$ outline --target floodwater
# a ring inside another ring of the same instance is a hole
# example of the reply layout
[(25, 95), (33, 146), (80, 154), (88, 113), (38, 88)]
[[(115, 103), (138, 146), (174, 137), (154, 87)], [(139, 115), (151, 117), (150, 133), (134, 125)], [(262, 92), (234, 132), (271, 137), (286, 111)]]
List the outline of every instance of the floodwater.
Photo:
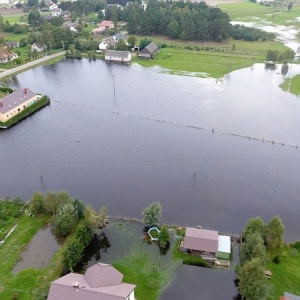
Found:
[[(223, 81), (208, 79), (162, 74), (159, 68), (144, 68), (135, 64), (128, 66), (107, 64), (103, 61), (82, 60), (65, 60), (54, 65), (38, 67), (13, 77), (9, 84), (17, 88), (27, 87), (37, 92), (50, 95), (52, 104), (8, 130), (0, 132), (0, 186), (1, 196), (20, 196), (26, 201), (35, 190), (65, 190), (98, 208), (105, 204), (110, 214), (140, 217), (143, 208), (151, 202), (160, 201), (163, 208), (163, 221), (174, 223), (240, 233), (248, 218), (259, 215), (267, 221), (278, 213), (286, 226), (286, 236), (289, 240), (300, 239), (299, 226), (300, 130), (300, 98), (284, 92), (278, 86), (284, 80), (279, 70), (266, 70), (262, 64), (257, 64), (253, 67), (233, 72), (225, 76)], [(288, 72), (291, 76), (300, 72), (300, 65), (293, 65)]]
[(59, 241), (51, 231), (51, 226), (49, 225), (39, 230), (30, 243), (26, 249), (22, 254), (21, 259), (15, 266), (13, 269), (13, 272), (17, 273), (27, 268), (36, 268), (34, 269), (46, 267), (49, 262), (60, 246), (62, 241)]

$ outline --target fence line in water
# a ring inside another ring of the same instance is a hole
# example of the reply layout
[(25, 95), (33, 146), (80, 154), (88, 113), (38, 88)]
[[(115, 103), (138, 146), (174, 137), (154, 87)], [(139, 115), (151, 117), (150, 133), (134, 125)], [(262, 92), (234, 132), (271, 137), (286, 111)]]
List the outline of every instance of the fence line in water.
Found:
[[(117, 111), (111, 110), (107, 110), (100, 108), (101, 109), (91, 106), (80, 105), (76, 104), (54, 100), (51, 102), (79, 107), (82, 108), (86, 108), (100, 111), (106, 113), (115, 114), (134, 118), (138, 118), (166, 124), (176, 126), (194, 129), (200, 130), (211, 131), (213, 135), (215, 133), (215, 129), (214, 128), (210, 128), (210, 129), (198, 126), (186, 124), (182, 124), (164, 120), (160, 119), (151, 118), (149, 117), (132, 114), (119, 112)], [(219, 133), (224, 135), (241, 138), (251, 140), (269, 143), (273, 145), (278, 145), (285, 146), (297, 149), (300, 148), (298, 145), (286, 144), (287, 143), (271, 140), (267, 140), (267, 139), (248, 136), (227, 132), (221, 132), (223, 131), (219, 132)]]

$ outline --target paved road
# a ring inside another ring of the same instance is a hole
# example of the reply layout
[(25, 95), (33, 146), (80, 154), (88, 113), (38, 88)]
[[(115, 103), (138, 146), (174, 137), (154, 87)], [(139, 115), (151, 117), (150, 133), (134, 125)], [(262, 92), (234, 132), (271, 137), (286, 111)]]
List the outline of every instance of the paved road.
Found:
[(54, 58), (61, 56), (65, 54), (65, 50), (61, 52), (50, 55), (48, 55), (44, 57), (33, 61), (20, 66), (16, 67), (12, 69), (7, 70), (1, 73), (0, 74), (0, 78), (2, 78), (13, 74), (32, 67), (39, 64)]

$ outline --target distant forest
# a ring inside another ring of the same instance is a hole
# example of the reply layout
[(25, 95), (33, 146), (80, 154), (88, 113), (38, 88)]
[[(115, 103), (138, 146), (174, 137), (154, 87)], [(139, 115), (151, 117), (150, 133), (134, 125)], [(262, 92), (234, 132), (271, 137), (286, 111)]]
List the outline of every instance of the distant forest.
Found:
[[(220, 42), (232, 37), (235, 39), (241, 39), (250, 41), (271, 39), (274, 38), (274, 34), (269, 34), (260, 30), (243, 26), (230, 24), (230, 18), (228, 14), (217, 7), (208, 6), (205, 2), (195, 3), (177, 1), (179, 2), (150, 0), (149, 1), (145, 10), (140, 0), (136, 1), (120, 0), (79, 0), (74, 2), (61, 2), (60, 7), (64, 10), (68, 10), (76, 13), (77, 16), (86, 16), (93, 12), (98, 14), (98, 18), (95, 19), (96, 22), (103, 19), (123, 21), (127, 22), (127, 31), (131, 34), (140, 34), (144, 35), (161, 34), (176, 39)], [(111, 4), (118, 4), (124, 7), (112, 6)], [(102, 9), (105, 9), (105, 15), (103, 15)]]

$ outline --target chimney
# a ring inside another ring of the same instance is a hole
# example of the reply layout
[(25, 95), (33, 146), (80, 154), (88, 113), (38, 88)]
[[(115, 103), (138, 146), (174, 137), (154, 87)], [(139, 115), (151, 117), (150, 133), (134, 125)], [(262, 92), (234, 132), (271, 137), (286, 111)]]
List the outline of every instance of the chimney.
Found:
[(78, 288), (79, 286), (79, 282), (73, 282), (72, 286), (75, 288)]
[(0, 107), (4, 106), (3, 105), (2, 101), (0, 101)]
[(27, 91), (27, 88), (24, 88), (24, 92), (26, 95)]

